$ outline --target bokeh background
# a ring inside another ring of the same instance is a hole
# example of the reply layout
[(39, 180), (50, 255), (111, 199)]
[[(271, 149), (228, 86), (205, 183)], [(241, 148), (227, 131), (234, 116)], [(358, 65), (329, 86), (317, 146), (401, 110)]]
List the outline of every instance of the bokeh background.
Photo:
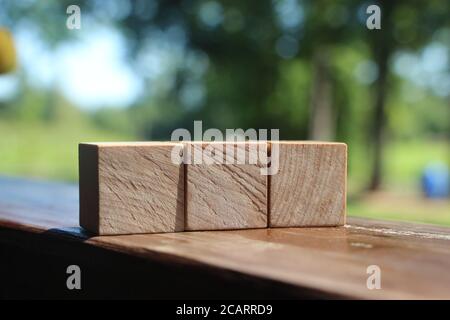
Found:
[[(12, 72), (0, 75), (0, 175), (77, 182), (77, 144), (82, 141), (145, 140), (168, 140), (175, 128), (193, 129), (193, 120), (203, 120), (203, 128), (279, 128), (281, 139), (301, 139), (343, 141), (349, 145), (349, 215), (427, 222), (450, 225), (450, 202), (448, 196), (448, 181), (450, 126), (450, 7), (446, 1), (438, 0), (419, 1), (287, 0), (244, 1), (240, 0), (110, 0), (74, 1), (0, 0), (0, 26), (12, 34), (17, 56), (17, 68)], [(373, 3), (381, 7), (381, 30), (368, 30), (366, 8)], [(68, 6), (74, 4), (81, 8), (81, 30), (66, 28)]]

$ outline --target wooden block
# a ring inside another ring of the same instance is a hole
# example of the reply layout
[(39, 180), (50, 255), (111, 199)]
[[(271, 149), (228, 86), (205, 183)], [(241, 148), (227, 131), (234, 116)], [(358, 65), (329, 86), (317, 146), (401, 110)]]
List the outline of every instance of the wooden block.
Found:
[(270, 176), (269, 221), (269, 227), (335, 226), (345, 225), (346, 204), (347, 145), (343, 143), (309, 142), (281, 141), (279, 142), (271, 142), (270, 147), (272, 160), (277, 147), (279, 154), (279, 168), (278, 173)]
[(182, 143), (142, 142), (140, 143), (107, 143), (79, 144), (80, 206), (80, 225), (91, 232), (101, 235), (168, 232), (183, 231), (184, 227), (184, 170), (183, 165), (175, 164), (171, 161), (171, 152), (175, 146), (181, 153), (183, 147)]
[[(261, 168), (265, 165), (260, 160), (251, 165), (247, 160), (246, 164), (237, 164), (238, 154), (248, 159), (251, 150), (259, 150), (263, 156), (267, 156), (267, 143), (263, 142), (192, 142), (185, 145), (184, 153), (191, 158), (192, 164), (186, 165), (186, 217), (185, 230), (219, 230), (232, 229), (267, 228), (267, 176), (261, 174)], [(197, 155), (203, 155), (203, 163), (199, 164)], [(229, 160), (224, 165), (220, 159)], [(232, 149), (234, 154), (229, 153)]]

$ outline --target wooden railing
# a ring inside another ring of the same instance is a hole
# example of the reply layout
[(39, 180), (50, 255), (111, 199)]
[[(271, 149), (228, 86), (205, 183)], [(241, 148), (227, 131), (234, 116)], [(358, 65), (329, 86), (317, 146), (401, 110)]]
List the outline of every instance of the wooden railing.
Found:
[[(383, 299), (450, 298), (450, 229), (436, 226), (349, 218), (346, 226), (333, 228), (291, 228), (194, 232), (92, 237), (78, 226), (78, 186), (72, 185), (7, 178), (0, 178), (0, 200), (1, 294), (3, 298), (20, 297), (32, 297), (45, 298), (58, 297), (187, 298), (301, 298), (305, 297)], [(82, 271), (83, 290), (68, 290), (66, 286), (66, 268), (70, 265), (79, 265)], [(372, 286), (372, 269), (380, 272), (380, 290)]]

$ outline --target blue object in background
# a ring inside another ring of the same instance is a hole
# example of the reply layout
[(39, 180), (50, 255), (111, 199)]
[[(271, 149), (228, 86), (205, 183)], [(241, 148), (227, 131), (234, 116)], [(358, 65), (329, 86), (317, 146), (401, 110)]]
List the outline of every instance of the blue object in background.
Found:
[(449, 194), (449, 171), (447, 166), (443, 163), (433, 163), (426, 166), (423, 172), (422, 177), (422, 189), (427, 198), (446, 198)]

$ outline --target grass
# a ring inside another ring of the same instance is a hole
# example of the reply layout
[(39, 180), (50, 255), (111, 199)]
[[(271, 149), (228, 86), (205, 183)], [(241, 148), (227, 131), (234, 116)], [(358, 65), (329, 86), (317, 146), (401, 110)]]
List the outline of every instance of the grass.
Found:
[(34, 123), (18, 121), (8, 122), (0, 120), (0, 174), (42, 178), (54, 180), (77, 181), (78, 177), (78, 143), (85, 141), (99, 141), (128, 140), (133, 138), (99, 129), (87, 122), (83, 124), (76, 120), (72, 123), (69, 121), (62, 124), (45, 123), (39, 122)]
[(387, 144), (386, 149), (384, 162), (385, 166), (384, 178), (385, 188), (392, 190), (405, 190), (405, 188), (412, 190), (418, 190), (420, 178), (423, 169), (428, 164), (434, 162), (440, 162), (445, 163), (450, 167), (450, 153), (449, 142), (444, 140), (431, 140), (421, 141), (413, 140), (415, 141), (393, 142)]
[(402, 221), (412, 221), (450, 226), (450, 199), (436, 200), (425, 199), (420, 191), (421, 173), (427, 164), (438, 161), (449, 164), (450, 156), (447, 141), (437, 140), (428, 140), (424, 141), (416, 140), (414, 141), (391, 142), (386, 145), (384, 157), (384, 170), (382, 192), (370, 193), (361, 193), (361, 187), (367, 184), (370, 164), (364, 157), (360, 150), (356, 150), (350, 160), (350, 165), (349, 188), (348, 215), (353, 216)]
[(348, 203), (348, 214), (351, 216), (401, 221), (410, 221), (450, 226), (450, 199), (433, 200), (424, 198), (421, 194), (415, 193), (407, 193), (387, 191), (364, 194), (356, 200), (350, 200)]

